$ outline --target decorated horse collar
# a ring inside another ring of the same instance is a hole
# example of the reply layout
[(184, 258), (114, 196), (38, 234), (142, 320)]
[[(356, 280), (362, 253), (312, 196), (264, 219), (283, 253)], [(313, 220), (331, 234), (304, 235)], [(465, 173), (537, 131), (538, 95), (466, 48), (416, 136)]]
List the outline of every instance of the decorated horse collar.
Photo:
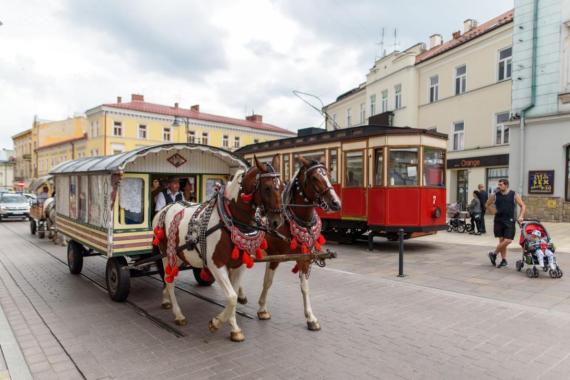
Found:
[[(277, 190), (281, 187), (280, 175), (273, 167), (270, 163), (266, 163), (269, 171), (270, 172), (264, 173), (257, 172), (253, 189), (250, 193), (246, 193), (243, 184), (244, 179), (246, 175), (243, 176), (240, 183), (239, 192), (240, 190), (242, 200), (247, 202), (251, 202), (252, 207), (255, 207), (253, 200), (255, 192), (259, 189), (260, 181), (263, 178), (272, 178), (275, 187)], [(280, 210), (276, 210), (276, 212), (280, 212)]]

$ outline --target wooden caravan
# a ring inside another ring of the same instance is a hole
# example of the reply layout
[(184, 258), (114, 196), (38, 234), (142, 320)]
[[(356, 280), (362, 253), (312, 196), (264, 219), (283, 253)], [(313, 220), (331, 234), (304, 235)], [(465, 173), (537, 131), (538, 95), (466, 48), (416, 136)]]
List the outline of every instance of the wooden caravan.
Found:
[(271, 141), (246, 146), (236, 152), (244, 156), (249, 162), (255, 153), (260, 160), (267, 161), (276, 153), (280, 154), (281, 160), (282, 178), (286, 181), (290, 179), (298, 167), (297, 157), (301, 155), (308, 159), (316, 160), (326, 164), (334, 190), (341, 196), (342, 208), (338, 213), (322, 214), (323, 230), (331, 235), (335, 233), (355, 238), (369, 232), (370, 241), (375, 234), (396, 240), (399, 229), (403, 229), (407, 238), (435, 232), (446, 228), (445, 214), (446, 200), (445, 180), (447, 135), (423, 129), (370, 125), (327, 132), (313, 129), (301, 130), (298, 137)]
[[(200, 202), (208, 198), (212, 193), (216, 182), (224, 183), (239, 169), (247, 169), (247, 163), (241, 158), (221, 149), (197, 144), (165, 144), (141, 148), (111, 156), (91, 157), (65, 162), (57, 166), (49, 173), (55, 177), (56, 195), (57, 230), (69, 239), (68, 250), (68, 263), (71, 273), (81, 273), (83, 257), (93, 255), (105, 255), (109, 260), (107, 267), (107, 280), (110, 294), (126, 280), (118, 277), (129, 271), (119, 271), (115, 268), (128, 267), (132, 276), (156, 273), (148, 268), (155, 264), (159, 258), (148, 260), (153, 254), (152, 218), (154, 214), (154, 191), (150, 188), (153, 180), (166, 181), (173, 176), (185, 182), (194, 194), (193, 202)], [(141, 267), (142, 259), (146, 264)]]

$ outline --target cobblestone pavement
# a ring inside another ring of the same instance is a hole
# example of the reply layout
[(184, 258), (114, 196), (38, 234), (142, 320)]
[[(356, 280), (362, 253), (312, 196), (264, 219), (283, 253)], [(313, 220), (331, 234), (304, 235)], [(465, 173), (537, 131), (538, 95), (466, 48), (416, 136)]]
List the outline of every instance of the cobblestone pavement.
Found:
[[(258, 265), (243, 277), (250, 304), (239, 307), (238, 322), (246, 335), (246, 342), (238, 344), (230, 342), (227, 326), (214, 335), (207, 331), (208, 320), (220, 311), (220, 307), (189, 293), (223, 302), (218, 287), (198, 288), (189, 272), (182, 272), (178, 300), (189, 321), (188, 327), (174, 326), (172, 312), (160, 308), (160, 283), (154, 278), (133, 278), (129, 303), (113, 303), (98, 283), (104, 283), (104, 260), (100, 257), (85, 258), (83, 276), (70, 275), (64, 263), (66, 249), (30, 236), (27, 223), (0, 223), (0, 304), (10, 324), (34, 378), (43, 379), (153, 379), (157, 378), (244, 379), (456, 379), (567, 378), (570, 371), (570, 298), (567, 277), (555, 281), (545, 276), (531, 280), (512, 268), (500, 269), (492, 268), (486, 257), (487, 246), (445, 244), (440, 241), (416, 239), (406, 243), (406, 278), (397, 278), (397, 245), (379, 240), (374, 252), (368, 253), (365, 242), (352, 245), (330, 245), (340, 256), (324, 269), (315, 268), (311, 276), (313, 309), (323, 328), (319, 333), (306, 330), (298, 281), (287, 263), (277, 272), (269, 303), (272, 319), (264, 322), (254, 319), (264, 268)], [(560, 254), (560, 266), (570, 268), (568, 255)]]

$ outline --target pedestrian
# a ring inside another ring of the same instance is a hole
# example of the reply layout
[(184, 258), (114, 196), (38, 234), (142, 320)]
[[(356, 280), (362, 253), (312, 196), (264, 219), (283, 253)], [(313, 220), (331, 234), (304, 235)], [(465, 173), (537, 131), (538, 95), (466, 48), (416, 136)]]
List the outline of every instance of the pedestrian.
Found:
[(478, 190), (479, 198), (481, 206), (480, 231), (483, 235), (484, 234), (486, 233), (485, 218), (486, 208), (486, 204), (488, 200), (489, 196), (487, 191), (484, 185), (483, 184), (479, 184), (478, 186)]
[(179, 191), (180, 185), (178, 178), (170, 178), (168, 183), (168, 187), (162, 191), (157, 194), (156, 198), (156, 202), (155, 211), (158, 212), (167, 205), (172, 203), (179, 202), (183, 200), (183, 194)]
[(498, 188), (488, 199), (486, 206), (488, 209), (494, 202), (496, 211), (494, 219), (494, 236), (499, 239), (496, 249), (488, 254), (491, 263), (495, 266), (498, 254), (500, 254), (502, 259), (497, 268), (507, 267), (507, 248), (514, 238), (516, 232), (515, 223), (515, 207), (517, 204), (520, 208), (520, 212), (516, 220), (520, 223), (523, 221), (526, 207), (520, 195), (514, 191), (509, 189), (509, 183), (507, 179), (499, 179)]
[(481, 221), (481, 203), (479, 199), (479, 193), (476, 189), (473, 193), (473, 198), (470, 203), (468, 207), (471, 217), (472, 231), (469, 233), (479, 235), (481, 234), (480, 219)]

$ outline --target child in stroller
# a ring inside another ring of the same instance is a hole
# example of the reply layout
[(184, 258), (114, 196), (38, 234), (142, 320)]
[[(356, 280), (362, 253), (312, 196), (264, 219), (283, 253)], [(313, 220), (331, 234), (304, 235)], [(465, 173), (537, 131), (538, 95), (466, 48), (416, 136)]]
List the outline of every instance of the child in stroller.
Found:
[(548, 271), (551, 278), (558, 278), (562, 277), (563, 273), (556, 262), (555, 249), (554, 245), (544, 226), (538, 221), (529, 221), (525, 220), (521, 225), (521, 234), (519, 242), (523, 250), (522, 260), (516, 262), (517, 271), (521, 271), (525, 264), (533, 267), (526, 270), (527, 277), (538, 277), (538, 270), (536, 267), (537, 263), (545, 272)]

